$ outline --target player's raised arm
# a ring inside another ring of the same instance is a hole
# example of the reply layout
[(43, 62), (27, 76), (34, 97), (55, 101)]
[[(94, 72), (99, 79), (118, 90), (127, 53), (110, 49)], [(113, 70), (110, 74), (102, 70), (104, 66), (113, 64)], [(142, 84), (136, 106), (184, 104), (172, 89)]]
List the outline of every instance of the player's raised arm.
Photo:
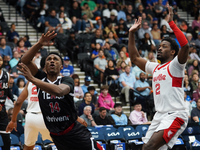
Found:
[(169, 21), (168, 21), (170, 26), (174, 33), (181, 47), (181, 49), (178, 54), (178, 60), (180, 64), (182, 64), (186, 63), (188, 57), (189, 51), (189, 46), (188, 41), (185, 36), (182, 32), (176, 25), (173, 20), (173, 12), (172, 7), (168, 5), (169, 14), (170, 18), (169, 16)]
[(35, 55), (39, 49), (43, 46), (52, 46), (54, 44), (51, 40), (56, 37), (57, 34), (53, 31), (53, 32), (48, 31), (46, 34), (42, 34), (42, 35), (39, 41), (34, 45), (22, 56), (21, 61), (23, 63), (28, 66), (29, 70), (30, 69), (33, 76), (36, 75), (36, 74), (38, 70), (37, 66), (32, 62), (32, 60)]
[(135, 43), (135, 39), (134, 34), (139, 28), (141, 24), (142, 19), (140, 16), (137, 21), (136, 19), (135, 22), (133, 26), (129, 29), (129, 40), (128, 45), (129, 55), (131, 59), (131, 63), (132, 62), (136, 65), (142, 70), (145, 71), (145, 66), (147, 61), (141, 57), (140, 56), (136, 47)]

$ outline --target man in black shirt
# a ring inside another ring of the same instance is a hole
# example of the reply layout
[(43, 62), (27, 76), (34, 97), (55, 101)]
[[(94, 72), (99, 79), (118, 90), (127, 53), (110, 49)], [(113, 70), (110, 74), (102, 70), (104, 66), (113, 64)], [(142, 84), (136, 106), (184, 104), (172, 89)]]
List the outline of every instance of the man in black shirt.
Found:
[(32, 83), (37, 86), (38, 95), (40, 107), (42, 112), (45, 124), (47, 128), (50, 132), (50, 134), (58, 150), (64, 150), (62, 149), (73, 150), (80, 150), (84, 149), (91, 150), (95, 148), (97, 149), (101, 149), (98, 144), (94, 140), (89, 132), (86, 127), (77, 122), (77, 113), (74, 106), (73, 95), (74, 87), (74, 83), (72, 77), (63, 77), (59, 76), (61, 70), (63, 66), (62, 58), (59, 54), (55, 53), (51, 53), (47, 56), (45, 66), (46, 72), (39, 70), (35, 64), (31, 61), (39, 49), (43, 46), (49, 46), (53, 45), (52, 39), (56, 37), (57, 33), (56, 35), (54, 31), (52, 32), (47, 32), (45, 35), (43, 34), (38, 42), (26, 53), (25, 53), (21, 59), (21, 63), (18, 64), (18, 70), (21, 71), (24, 76)]
[(102, 107), (100, 107), (99, 110), (99, 114), (95, 119), (95, 121), (97, 125), (115, 125), (115, 123), (111, 116), (107, 116), (107, 112), (106, 108)]
[(191, 110), (191, 121), (194, 122), (200, 122), (199, 117), (200, 119), (200, 99), (198, 99), (196, 104), (196, 108), (193, 108), (192, 112)]

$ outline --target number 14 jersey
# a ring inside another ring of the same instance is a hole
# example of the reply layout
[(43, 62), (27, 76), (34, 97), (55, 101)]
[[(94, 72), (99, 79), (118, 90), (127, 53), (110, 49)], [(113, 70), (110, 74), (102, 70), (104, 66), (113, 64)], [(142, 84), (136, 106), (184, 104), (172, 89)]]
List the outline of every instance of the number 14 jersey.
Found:
[(176, 56), (173, 60), (167, 63), (163, 64), (148, 62), (146, 63), (145, 70), (147, 72), (153, 74), (152, 85), (154, 97), (155, 108), (157, 112), (165, 113), (166, 112), (171, 112), (179, 110), (183, 110), (186, 109), (185, 103), (184, 100), (184, 95), (183, 84), (184, 74), (185, 64), (180, 64), (178, 61), (178, 57)]

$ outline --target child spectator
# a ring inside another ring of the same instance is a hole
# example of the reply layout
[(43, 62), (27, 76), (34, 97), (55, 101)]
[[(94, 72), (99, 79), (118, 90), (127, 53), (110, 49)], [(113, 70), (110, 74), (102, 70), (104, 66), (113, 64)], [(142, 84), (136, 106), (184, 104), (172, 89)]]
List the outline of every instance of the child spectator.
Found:
[(20, 95), (23, 90), (25, 86), (25, 82), (23, 78), (18, 78), (17, 83), (19, 94)]
[(127, 125), (128, 124), (128, 120), (126, 115), (123, 113), (122, 112), (122, 104), (117, 103), (117, 104), (114, 105), (114, 110), (116, 111), (112, 114), (111, 115), (111, 116), (115, 122), (115, 125)]
[(95, 110), (98, 110), (98, 103), (97, 98), (97, 94), (95, 94), (96, 90), (95, 92), (95, 87), (93, 86), (89, 86), (87, 89), (90, 94), (91, 94), (92, 98), (92, 103), (95, 107)]
[(84, 95), (84, 94), (80, 85), (80, 80), (78, 75), (77, 74), (73, 74), (72, 77), (74, 81), (74, 102), (76, 103), (78, 101), (82, 100), (82, 99)]

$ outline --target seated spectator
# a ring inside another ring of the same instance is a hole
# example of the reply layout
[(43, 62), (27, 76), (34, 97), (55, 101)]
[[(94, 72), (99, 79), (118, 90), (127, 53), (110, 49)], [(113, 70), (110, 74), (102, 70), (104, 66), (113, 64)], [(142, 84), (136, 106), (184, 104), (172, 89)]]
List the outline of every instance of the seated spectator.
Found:
[(64, 17), (68, 17), (69, 18), (68, 10), (64, 8), (67, 8), (65, 6), (61, 4), (59, 7), (58, 14), (57, 12), (57, 17), (59, 17), (60, 13), (63, 12), (64, 13)]
[(161, 39), (163, 39), (167, 37), (170, 37), (171, 34), (167, 31), (167, 29), (166, 25), (162, 25), (161, 28)]
[(0, 22), (5, 22), (5, 18), (4, 17), (3, 12), (0, 7)]
[(68, 32), (72, 27), (72, 22), (69, 18), (64, 15), (64, 12), (60, 12), (59, 14), (59, 18), (58, 18), (62, 26), (63, 32), (64, 34), (68, 33)]
[(111, 17), (107, 19), (107, 23), (111, 23), (113, 27), (115, 30), (118, 29), (118, 23), (117, 18), (115, 12), (111, 11), (110, 16)]
[(20, 39), (17, 43), (17, 48), (16, 46), (13, 50), (14, 53), (14, 51), (18, 51), (18, 52), (20, 56), (21, 57), (26, 51), (27, 53), (28, 48), (27, 50), (27, 47), (25, 47), (25, 43), (23, 39), (24, 38), (20, 38)]
[(110, 46), (115, 45), (113, 44), (117, 44), (117, 42), (114, 37), (114, 34), (111, 30), (108, 34), (108, 38), (104, 41), (109, 42)]
[(115, 125), (127, 125), (128, 124), (128, 120), (126, 115), (122, 112), (122, 105), (117, 103), (117, 104), (114, 105), (114, 110), (115, 110), (114, 114), (111, 114), (111, 116), (113, 119), (115, 123)]
[[(86, 13), (82, 13), (83, 23), (83, 24), (85, 27), (86, 32), (89, 33), (95, 32), (96, 29), (94, 27), (92, 23), (88, 18)], [(83, 28), (84, 28), (84, 27), (83, 26)]]
[(95, 75), (100, 75), (100, 79), (101, 83), (103, 82), (104, 74), (103, 74), (105, 70), (107, 67), (107, 62), (105, 58), (103, 58), (104, 54), (103, 50), (100, 50), (99, 53), (99, 57), (94, 60), (94, 67), (98, 70), (95, 70)]
[(127, 52), (127, 48), (124, 44), (120, 49), (120, 51), (124, 51), (125, 54), (127, 58), (129, 57), (129, 53)]
[(125, 62), (126, 61), (122, 61), (118, 69), (119, 75), (120, 75), (125, 72), (125, 67), (127, 66)]
[(126, 4), (126, 11), (125, 12), (127, 17), (128, 15), (132, 18), (130, 19), (133, 20), (136, 18), (133, 8), (133, 7), (130, 2), (127, 6)]
[(162, 4), (162, 0), (158, 0), (155, 6), (154, 7), (155, 14), (157, 18), (160, 18), (162, 15), (163, 9), (164, 11), (164, 6)]
[(164, 19), (161, 20), (160, 26), (162, 27), (164, 24), (166, 27), (168, 32), (172, 33), (173, 32), (168, 23), (169, 15), (166, 15)]
[(29, 20), (32, 22), (34, 17), (33, 17), (38, 9), (40, 5), (39, 1), (31, 0), (26, 0), (26, 1), (23, 8), (24, 13), (28, 18), (29, 16)]
[(114, 37), (117, 37), (116, 31), (111, 22), (108, 22), (106, 23), (107, 25), (104, 30), (106, 32), (107, 36), (111, 30), (112, 31), (114, 35)]
[(133, 88), (136, 81), (135, 75), (131, 73), (130, 72), (130, 66), (126, 66), (125, 68), (125, 72), (121, 74), (120, 73), (120, 77), (119, 79), (120, 85), (122, 88), (121, 92), (124, 94), (125, 94), (125, 102), (128, 103), (129, 101), (129, 90), (132, 89), (132, 90), (135, 88)]
[(153, 39), (153, 37), (149, 29), (149, 26), (147, 22), (143, 22), (142, 26), (143, 27), (139, 29), (138, 32), (138, 37), (139, 39), (143, 39), (146, 32), (147, 33), (148, 33), (151, 39)]
[(127, 38), (128, 36), (128, 31), (126, 27), (124, 27), (124, 24), (119, 24), (119, 27), (116, 31), (117, 35), (121, 42), (122, 44), (123, 39), (121, 38)]
[[(199, 14), (195, 16), (195, 20), (193, 20), (193, 22), (192, 22), (192, 29), (194, 30), (195, 27), (199, 27), (199, 29), (200, 29), (200, 14)], [(199, 31), (200, 31), (200, 30)]]
[(200, 82), (198, 82), (198, 88), (197, 89), (193, 91), (193, 95), (192, 96), (194, 101), (195, 99), (196, 103), (199, 98), (200, 100)]
[(94, 37), (91, 41), (91, 48), (94, 50), (96, 48), (96, 44), (99, 43), (101, 47), (102, 45), (103, 47), (104, 41), (104, 39), (102, 37), (102, 33), (101, 29), (97, 29), (95, 32), (95, 39)]
[(104, 9), (103, 12), (103, 17), (106, 21), (107, 18), (110, 18), (111, 14), (111, 12), (115, 12), (113, 13), (117, 14), (117, 10), (115, 8), (114, 10), (114, 5), (112, 4), (108, 4), (108, 8)]
[(186, 37), (188, 41), (190, 47), (195, 46), (196, 46), (195, 40), (193, 40), (193, 37), (191, 33), (186, 33)]
[(126, 16), (126, 21), (127, 19), (126, 23), (128, 28), (132, 28), (130, 27), (134, 24), (134, 20), (132, 20), (132, 18), (128, 13)]
[(82, 10), (85, 10), (86, 9), (84, 5), (86, 3), (88, 3), (90, 9), (95, 17), (97, 16), (101, 16), (101, 12), (99, 11), (98, 10), (98, 9), (95, 2), (91, 0), (84, 0), (81, 2), (81, 6)]
[[(38, 29), (43, 28), (44, 28), (45, 21), (45, 17), (47, 17), (48, 13), (48, 8), (49, 8), (46, 2), (46, 0), (43, 0), (39, 8), (36, 12), (34, 16), (36, 18), (37, 18), (37, 28), (40, 28)], [(36, 21), (36, 19), (34, 20)]]
[(116, 8), (117, 12), (118, 10), (117, 20), (120, 21), (118, 20), (123, 19), (125, 22), (126, 20), (126, 15), (124, 11), (123, 11), (121, 6), (119, 5), (117, 5)]
[(197, 39), (195, 40), (195, 44), (198, 50), (199, 49), (200, 51), (200, 32), (198, 32)]
[(113, 110), (113, 108), (115, 104), (113, 101), (111, 96), (108, 92), (109, 86), (105, 85), (101, 86), (101, 92), (98, 99), (98, 107), (105, 107), (109, 112), (109, 110)]
[(82, 18), (81, 11), (81, 7), (80, 9), (79, 5), (77, 1), (73, 1), (72, 7), (69, 11), (70, 18), (75, 17), (79, 20), (80, 19)]
[(53, 8), (50, 12), (50, 16), (46, 17), (45, 20), (45, 32), (50, 31), (51, 31), (55, 30), (56, 32), (63, 33), (63, 29), (61, 23), (60, 25), (60, 21), (56, 18), (56, 10), (54, 9)]
[(150, 87), (149, 83), (145, 81), (145, 74), (146, 73), (142, 72), (140, 74), (140, 79), (136, 81), (134, 85), (134, 89), (142, 95), (141, 97), (138, 93), (135, 92), (135, 96), (137, 96), (137, 97), (136, 101), (141, 104), (144, 111), (146, 111), (147, 107), (146, 109), (146, 99), (148, 100), (150, 96), (152, 88)]
[(146, 60), (152, 62), (157, 62), (157, 59), (155, 57), (153, 52), (151, 51), (149, 52), (147, 57), (145, 57)]
[[(92, 98), (92, 103), (95, 107), (95, 110), (98, 110), (99, 108), (98, 106), (97, 93), (98, 95), (97, 91), (96, 91), (94, 86), (89, 86), (87, 89), (90, 94), (91, 94)], [(96, 93), (96, 94), (95, 95), (95, 93)]]
[[(189, 102), (187, 99), (187, 95), (185, 91), (184, 93), (184, 101), (186, 105), (186, 109), (188, 113), (188, 118), (191, 118), (191, 114), (192, 108), (191, 99)], [(198, 99), (197, 98), (197, 100), (198, 100)]]
[(80, 85), (80, 80), (78, 75), (77, 74), (73, 74), (72, 77), (74, 81), (74, 100), (75, 104), (77, 101), (81, 101), (84, 95), (84, 94)]
[(91, 114), (91, 110), (92, 110), (91, 106), (85, 106), (84, 109), (83, 114), (79, 117), (82, 118), (86, 121), (87, 125), (87, 127), (96, 126), (97, 125), (94, 120)]
[(5, 38), (1, 38), (0, 41), (0, 54), (3, 58), (5, 55), (8, 59), (9, 62), (12, 58), (12, 51), (9, 45), (8, 47), (6, 44), (6, 39)]
[(115, 123), (112, 117), (111, 116), (107, 116), (107, 112), (106, 108), (102, 107), (100, 107), (99, 110), (99, 115), (95, 117), (95, 121), (97, 125), (115, 125)]
[(159, 29), (157, 24), (153, 24), (152, 31), (151, 29), (151, 33), (153, 37), (153, 41), (154, 40), (156, 46), (158, 46), (160, 44), (161, 40), (161, 34), (160, 29)]
[(133, 125), (150, 124), (149, 123), (147, 119), (146, 114), (146, 112), (145, 114), (142, 110), (142, 105), (140, 103), (136, 103), (134, 106), (134, 110), (130, 113), (129, 119)]
[(106, 42), (104, 46), (104, 54), (106, 58), (106, 60), (113, 60), (115, 63), (116, 61), (119, 57), (118, 51), (114, 48), (112, 47), (111, 46), (109, 42)]
[(149, 54), (147, 53), (151, 51), (154, 52), (156, 51), (156, 47), (154, 46), (156, 46), (153, 40), (151, 39), (149, 34), (147, 32), (146, 34), (145, 32), (144, 37), (145, 38), (141, 39), (141, 44), (140, 48), (146, 53), (143, 55), (147, 56)]
[(10, 67), (12, 68), (17, 65), (20, 59), (20, 55), (19, 55), (18, 51), (14, 51), (13, 53), (13, 57), (9, 62)]
[(9, 88), (11, 88), (12, 93), (18, 97), (19, 95), (19, 91), (17, 86), (14, 82), (14, 77), (11, 73), (10, 75), (9, 86)]
[(182, 21), (180, 27), (178, 27), (182, 30), (180, 31), (186, 32), (188, 28), (186, 21)]
[(25, 44), (24, 46), (27, 47), (32, 47), (32, 46), (29, 40), (29, 36), (27, 35), (26, 35), (23, 37)]
[(200, 99), (198, 99), (196, 104), (196, 108), (193, 108), (191, 112), (191, 122), (200, 122), (199, 117), (200, 119)]
[(91, 101), (92, 101), (92, 97), (90, 93), (88, 92), (87, 91), (84, 95), (84, 99), (82, 103), (80, 105), (78, 109), (79, 110), (78, 113), (80, 117), (83, 113), (83, 111), (84, 107), (88, 105), (91, 106), (92, 110), (91, 109), (91, 114), (93, 114), (95, 109), (95, 107)]
[(91, 58), (94, 60), (95, 59), (99, 56), (99, 51), (102, 49), (100, 44), (98, 43), (96, 43), (96, 47), (92, 52)]
[(23, 78), (18, 78), (17, 83), (19, 94), (20, 95), (23, 90), (25, 86), (25, 82)]
[(68, 76), (72, 77), (72, 76), (74, 73), (74, 68), (71, 64), (70, 66), (70, 60), (68, 56), (65, 56), (63, 60), (64, 61), (63, 64), (63, 69), (59, 72), (63, 75), (61, 76)]
[(89, 7), (88, 3), (84, 3), (83, 6), (84, 9), (83, 9), (82, 13), (86, 13), (86, 16), (87, 14), (88, 19), (92, 19), (94, 16), (92, 12)]
[(192, 93), (194, 91), (198, 88), (197, 84), (198, 85), (199, 78), (197, 73), (193, 73), (192, 75), (192, 79), (190, 83)]
[(126, 64), (127, 65), (130, 67), (132, 66), (130, 58), (126, 56), (125, 52), (124, 51), (120, 51), (119, 55), (119, 59), (116, 61), (117, 65), (117, 69), (119, 69), (122, 61), (124, 61)]
[(192, 96), (193, 91), (191, 91), (191, 87), (190, 87), (188, 75), (185, 74), (184, 77), (184, 84), (183, 82), (184, 91), (188, 94), (186, 95)]
[(199, 62), (200, 62), (200, 58), (197, 53), (196, 47), (194, 46), (192, 46), (190, 51), (191, 51), (190, 55), (190, 59), (197, 60)]
[[(200, 71), (199, 68), (198, 64), (198, 60), (193, 60), (192, 64), (188, 69), (188, 75), (191, 76), (192, 75), (192, 71), (195, 70), (197, 70), (199, 72)], [(192, 53), (191, 52), (191, 54), (192, 54)]]
[(113, 83), (119, 84), (118, 83), (119, 74), (117, 70), (114, 66), (114, 64), (112, 60), (108, 60), (108, 68), (106, 68), (105, 72), (104, 76), (105, 75), (106, 80), (109, 86), (110, 85)]
[(16, 43), (18, 42), (14, 41), (14, 37), (20, 38), (19, 37), (19, 35), (17, 31), (15, 31), (16, 28), (14, 23), (12, 24), (11, 25), (11, 29), (8, 31), (6, 36), (8, 37), (8, 41)]
[[(85, 95), (86, 92), (88, 92), (88, 88), (90, 85), (91, 81), (91, 77), (89, 76), (85, 76), (84, 82), (85, 81), (83, 86), (81, 86), (82, 89)], [(95, 93), (95, 95), (98, 94), (96, 90), (95, 91), (94, 95)]]
[(104, 28), (104, 26), (102, 22), (101, 17), (97, 16), (99, 17), (96, 17), (95, 19), (97, 22), (95, 26), (96, 29), (103, 30)]

